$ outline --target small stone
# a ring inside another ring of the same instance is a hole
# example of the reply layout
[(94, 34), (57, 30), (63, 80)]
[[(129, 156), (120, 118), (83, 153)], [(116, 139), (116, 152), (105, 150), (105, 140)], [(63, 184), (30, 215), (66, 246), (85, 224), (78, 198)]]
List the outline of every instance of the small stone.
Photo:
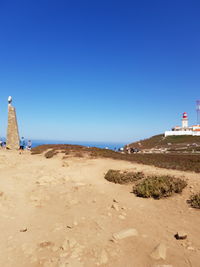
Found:
[(72, 248), (77, 244), (76, 240), (73, 238), (69, 240), (68, 241), (69, 247)]
[(183, 242), (182, 241), (181, 246), (186, 247), (187, 245), (187, 244)]
[(24, 228), (19, 231), (21, 232), (26, 232), (27, 230), (27, 228)]
[(67, 250), (69, 249), (69, 243), (67, 239), (65, 240), (64, 241), (61, 247), (62, 247), (62, 249), (66, 251)]
[(119, 202), (115, 199), (113, 199), (113, 202), (117, 203)]
[(195, 250), (195, 248), (191, 246), (188, 246), (187, 249), (193, 251)]
[(74, 226), (77, 226), (78, 224), (77, 220), (76, 222), (75, 220), (73, 223)]
[(125, 216), (121, 215), (119, 215), (119, 218), (123, 220), (125, 219)]
[(48, 247), (54, 245), (51, 241), (50, 241), (45, 241), (43, 242), (42, 242), (38, 245), (42, 248)]
[(167, 248), (166, 248), (165, 244), (161, 243), (157, 245), (152, 252), (150, 256), (154, 259), (158, 260), (161, 259), (165, 260), (166, 258), (166, 252)]
[(113, 203), (115, 204), (112, 204), (111, 208), (116, 209), (114, 210), (119, 211), (119, 207), (117, 203)]
[(107, 215), (110, 217), (113, 215), (109, 212)]
[(178, 240), (182, 240), (187, 238), (187, 233), (180, 231), (178, 232), (176, 232), (178, 233), (173, 236)]
[(128, 228), (130, 229), (125, 229), (117, 233), (115, 233), (113, 234), (113, 238), (116, 240), (120, 240), (125, 238), (134, 236), (138, 236), (138, 234), (137, 230), (133, 228)]

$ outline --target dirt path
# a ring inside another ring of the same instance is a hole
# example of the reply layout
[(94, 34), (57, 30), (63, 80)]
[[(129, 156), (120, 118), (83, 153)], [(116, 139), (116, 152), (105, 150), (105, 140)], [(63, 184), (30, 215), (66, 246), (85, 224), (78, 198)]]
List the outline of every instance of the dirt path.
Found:
[[(28, 153), (21, 154), (14, 152), (0, 150), (0, 230), (1, 234), (0, 251), (0, 266), (7, 267), (35, 267), (39, 266), (52, 267), (77, 267), (81, 266), (88, 267), (98, 266), (129, 267), (187, 267), (200, 267), (200, 211), (190, 208), (186, 202), (191, 192), (200, 191), (200, 174), (161, 169), (155, 167), (108, 159), (71, 158), (62, 160), (61, 154), (51, 159), (47, 159), (40, 155), (32, 156)], [(104, 179), (104, 175), (108, 169), (128, 169), (142, 171), (146, 174), (170, 174), (188, 180), (188, 185), (182, 194), (158, 201), (150, 199), (138, 198), (131, 193), (132, 185), (120, 185), (109, 183)], [(162, 242), (166, 248), (166, 259), (157, 260), (150, 257), (152, 250)], [(137, 235), (118, 240), (113, 239), (113, 234), (132, 227), (137, 231)], [(188, 238), (182, 241), (174, 239), (174, 234), (180, 230), (188, 233)]]

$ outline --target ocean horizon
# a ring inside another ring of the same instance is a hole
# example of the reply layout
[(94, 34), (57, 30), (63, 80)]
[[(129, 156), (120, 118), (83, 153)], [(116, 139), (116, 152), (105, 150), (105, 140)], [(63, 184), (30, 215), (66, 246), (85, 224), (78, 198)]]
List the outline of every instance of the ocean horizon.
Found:
[(110, 150), (118, 149), (125, 146), (128, 143), (124, 142), (125, 143), (119, 142), (103, 142), (85, 141), (69, 141), (51, 140), (32, 140), (32, 147), (35, 147), (40, 145), (51, 144), (66, 144), (77, 145), (81, 145), (90, 147), (105, 148), (112, 149)]
[[(32, 143), (32, 148), (33, 148), (40, 145), (51, 144), (66, 144), (77, 145), (81, 145), (89, 147), (106, 148), (113, 150), (118, 149), (125, 146), (128, 142), (98, 142), (92, 141), (73, 141), (55, 140), (41, 140), (31, 139)], [(6, 139), (7, 138), (4, 137), (0, 138), (2, 141), (6, 141)], [(25, 139), (26, 145), (29, 139)]]

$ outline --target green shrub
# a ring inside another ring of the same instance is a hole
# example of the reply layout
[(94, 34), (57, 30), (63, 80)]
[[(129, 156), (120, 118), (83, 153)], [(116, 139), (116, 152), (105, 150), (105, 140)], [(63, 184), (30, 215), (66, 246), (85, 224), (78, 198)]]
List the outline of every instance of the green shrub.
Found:
[(144, 178), (144, 174), (141, 172), (129, 172), (125, 171), (123, 172), (119, 170), (110, 170), (106, 173), (105, 178), (105, 179), (111, 182), (122, 184), (124, 184), (134, 182), (143, 178)]
[(133, 187), (133, 191), (137, 196), (147, 198), (152, 197), (156, 199), (158, 199), (171, 196), (174, 193), (181, 193), (184, 187), (185, 188), (187, 184), (184, 180), (183, 180), (169, 176), (150, 176), (145, 179), (137, 184), (137, 185)]
[(190, 203), (190, 205), (194, 208), (200, 209), (200, 192), (196, 194), (193, 194), (191, 195), (189, 201), (188, 199), (188, 203)]

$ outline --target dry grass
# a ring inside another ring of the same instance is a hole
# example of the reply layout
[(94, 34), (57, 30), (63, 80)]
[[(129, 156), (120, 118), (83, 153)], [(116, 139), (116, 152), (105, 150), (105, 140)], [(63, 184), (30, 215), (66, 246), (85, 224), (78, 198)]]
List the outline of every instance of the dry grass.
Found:
[(187, 183), (179, 178), (175, 178), (170, 176), (150, 176), (143, 180), (133, 187), (133, 193), (135, 193), (138, 197), (142, 197), (147, 198), (152, 197), (156, 199), (165, 198), (163, 197), (168, 197), (175, 193), (181, 193), (183, 189), (187, 186)]
[(188, 199), (188, 203), (192, 206), (191, 207), (198, 209), (200, 209), (200, 192), (196, 194), (193, 194), (191, 195), (189, 201)]
[(143, 178), (144, 178), (144, 176), (143, 172), (131, 172), (123, 171), (123, 172), (119, 170), (109, 170), (106, 174), (104, 178), (110, 182), (116, 183), (123, 184), (131, 183), (139, 180)]
[(58, 153), (58, 152), (52, 149), (52, 150), (47, 151), (44, 155), (45, 155), (45, 157), (49, 159), (50, 158), (51, 158)]

